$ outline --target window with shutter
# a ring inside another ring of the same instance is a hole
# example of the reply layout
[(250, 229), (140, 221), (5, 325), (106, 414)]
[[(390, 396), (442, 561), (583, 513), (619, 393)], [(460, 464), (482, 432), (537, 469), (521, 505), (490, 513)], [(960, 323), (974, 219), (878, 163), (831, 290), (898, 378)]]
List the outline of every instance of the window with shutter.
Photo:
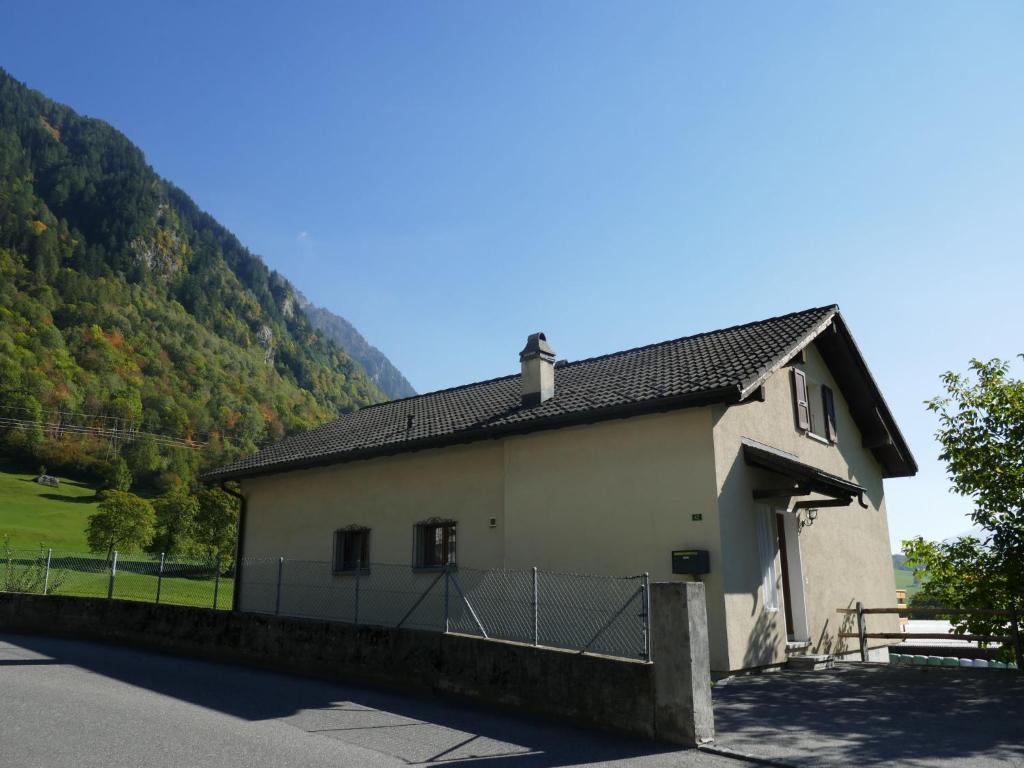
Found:
[(805, 431), (810, 430), (810, 410), (808, 397), (807, 382), (805, 372), (793, 367), (792, 371), (793, 377), (796, 420), (798, 429)]
[(837, 441), (837, 435), (835, 409), (833, 392), (829, 386), (822, 385), (821, 389), (825, 426), (825, 436), (829, 441), (833, 443)]

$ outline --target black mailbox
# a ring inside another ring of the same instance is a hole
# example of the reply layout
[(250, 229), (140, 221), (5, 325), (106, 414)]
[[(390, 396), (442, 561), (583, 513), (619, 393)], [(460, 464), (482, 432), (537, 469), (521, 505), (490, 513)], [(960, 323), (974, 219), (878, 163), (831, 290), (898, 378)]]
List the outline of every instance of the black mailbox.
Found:
[(707, 550), (690, 549), (672, 551), (672, 574), (704, 575), (710, 572), (709, 555)]

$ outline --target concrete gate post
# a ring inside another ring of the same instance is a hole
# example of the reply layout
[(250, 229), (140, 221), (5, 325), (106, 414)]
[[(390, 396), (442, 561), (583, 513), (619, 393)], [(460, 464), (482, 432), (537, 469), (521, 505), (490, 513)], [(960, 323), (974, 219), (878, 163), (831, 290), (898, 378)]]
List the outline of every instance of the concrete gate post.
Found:
[(714, 739), (714, 722), (711, 692), (708, 631), (704, 585), (696, 582), (651, 583), (651, 652), (654, 670), (655, 704), (655, 732), (659, 739), (694, 745), (710, 741)]

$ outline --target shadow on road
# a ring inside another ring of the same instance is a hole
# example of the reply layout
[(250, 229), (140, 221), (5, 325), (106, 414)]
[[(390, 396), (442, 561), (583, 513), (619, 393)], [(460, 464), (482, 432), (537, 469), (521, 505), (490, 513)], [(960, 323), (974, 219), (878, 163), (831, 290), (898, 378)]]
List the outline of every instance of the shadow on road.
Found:
[(921, 669), (875, 665), (841, 664), (833, 671), (776, 673), (734, 678), (716, 687), (714, 694), (718, 744), (746, 753), (799, 765), (854, 765), (975, 766), (1024, 763), (1024, 676), (989, 670)]
[(0, 639), (18, 652), (0, 658), (0, 666), (64, 664), (249, 721), (280, 720), (319, 737), (332, 738), (399, 758), (408, 763), (470, 766), (536, 768), (651, 757), (663, 756), (689, 754), (670, 746), (554, 724), (542, 720), (443, 701), (436, 698), (324, 682), (243, 667), (192, 660), (122, 647), (53, 638), (1, 635)]

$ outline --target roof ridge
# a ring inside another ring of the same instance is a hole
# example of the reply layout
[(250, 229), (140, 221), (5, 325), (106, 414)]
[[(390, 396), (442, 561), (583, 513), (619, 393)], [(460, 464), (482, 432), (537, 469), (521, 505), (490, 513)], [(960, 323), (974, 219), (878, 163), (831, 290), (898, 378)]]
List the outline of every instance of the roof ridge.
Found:
[(627, 349), (572, 361), (563, 362), (562, 368), (597, 361), (609, 359), (618, 356), (703, 337), (760, 325), (814, 312), (833, 310), (838, 311), (838, 304), (833, 304), (810, 308), (749, 322), (692, 334), (672, 339), (647, 344)]
[[(572, 361), (561, 361), (559, 369), (612, 358), (618, 356), (662, 346), (759, 325), (810, 313), (829, 310), (838, 310), (838, 304), (833, 304), (810, 308), (717, 329), (710, 330), (675, 338), (651, 343), (613, 352)], [(385, 406), (456, 391), (518, 377), (517, 372), (500, 376), (408, 396), (369, 405), (346, 414), (342, 414), (331, 421), (336, 421), (353, 413), (366, 411)]]

